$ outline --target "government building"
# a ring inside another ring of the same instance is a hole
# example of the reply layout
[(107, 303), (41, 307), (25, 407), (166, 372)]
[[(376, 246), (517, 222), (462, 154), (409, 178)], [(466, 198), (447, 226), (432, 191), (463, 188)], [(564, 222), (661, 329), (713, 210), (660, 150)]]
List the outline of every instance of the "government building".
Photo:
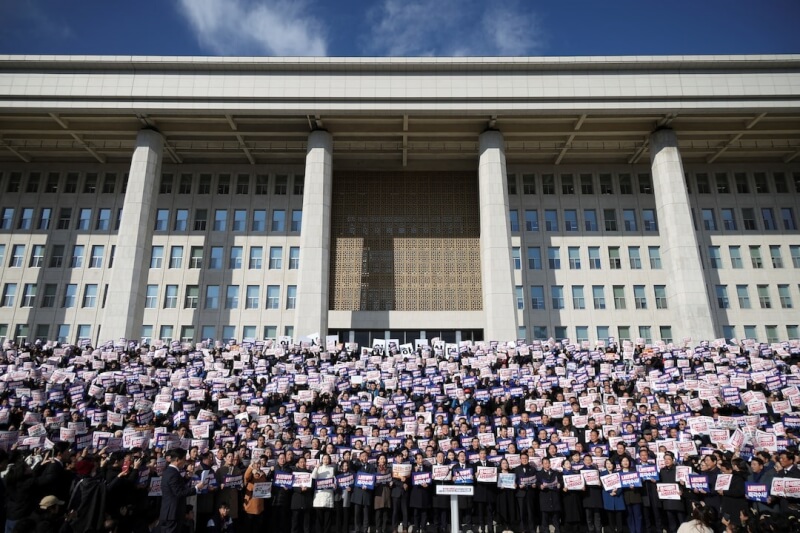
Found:
[(800, 55), (738, 56), (450, 58), (348, 58), (0, 56), (0, 340), (100, 343), (110, 339), (231, 340), (338, 335), (340, 340), (367, 345), (377, 339), (469, 341), (555, 338), (587, 343), (614, 338), (648, 343), (751, 338), (772, 342), (798, 338), (800, 320)]

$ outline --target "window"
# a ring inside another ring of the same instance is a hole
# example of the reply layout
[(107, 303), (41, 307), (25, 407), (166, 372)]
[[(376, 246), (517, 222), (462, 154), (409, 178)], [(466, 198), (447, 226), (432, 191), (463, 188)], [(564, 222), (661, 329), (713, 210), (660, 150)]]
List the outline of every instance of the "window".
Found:
[(85, 176), (84, 188), (83, 193), (86, 194), (96, 194), (97, 190), (98, 175), (95, 173), (90, 173)]
[(556, 210), (545, 210), (545, 227), (546, 231), (550, 232), (554, 232), (558, 231), (558, 215)]
[(767, 176), (764, 172), (760, 172), (758, 173), (754, 173), (753, 178), (754, 176), (755, 188), (756, 192), (760, 194), (766, 194), (770, 192), (769, 187)]
[(157, 308), (158, 304), (158, 285), (154, 284), (150, 284), (146, 286), (145, 308), (149, 309), (153, 309)]
[(297, 287), (294, 285), (287, 286), (286, 310), (292, 310), (296, 308), (297, 291)]
[(750, 246), (749, 249), (751, 260), (752, 267), (758, 269), (763, 268), (763, 263), (761, 255), (760, 246), (756, 245), (754, 246)]
[(614, 194), (613, 182), (611, 174), (599, 174), (600, 190), (600, 194), (605, 195)]
[(78, 184), (78, 173), (68, 173), (66, 179), (65, 187), (64, 192), (67, 193), (76, 193)]
[(615, 209), (603, 209), (604, 219), (604, 226), (606, 231), (610, 231), (614, 232), (618, 230), (617, 224), (616, 213)]
[(656, 309), (667, 309), (667, 301), (666, 290), (665, 285), (654, 285), (654, 293), (656, 305)]
[(23, 230), (30, 230), (32, 226), (33, 216), (34, 210), (31, 208), (23, 208), (21, 212), (20, 217), (17, 228)]
[(523, 195), (532, 195), (536, 194), (536, 184), (535, 175), (531, 174), (525, 174), (522, 176), (523, 186)]
[(63, 259), (65, 251), (65, 245), (53, 245), (51, 251), (51, 255), (49, 265), (50, 268), (61, 268), (63, 265)]
[(97, 294), (97, 290), (98, 286), (95, 284), (87, 284), (84, 289), (84, 294), (82, 308), (93, 308), (96, 306)]
[(621, 269), (620, 247), (609, 247), (608, 250), (610, 266), (611, 269)]
[(548, 255), (548, 266), (551, 270), (555, 270), (560, 269), (560, 247), (548, 247), (547, 251)]
[(716, 188), (718, 194), (730, 194), (730, 187), (729, 180), (727, 174), (723, 173), (715, 173)]
[(563, 286), (551, 286), (551, 301), (553, 309), (564, 309), (564, 303)]
[(239, 246), (232, 246), (230, 250), (229, 263), (228, 268), (232, 270), (241, 269), (242, 267), (243, 247)]
[(28, 283), (24, 285), (20, 306), (24, 308), (27, 307), (34, 307), (35, 300), (37, 288), (37, 285)]
[(76, 306), (77, 290), (77, 284), (67, 284), (65, 287), (64, 298), (62, 304), (62, 308), (72, 308)]
[(512, 261), (514, 270), (521, 270), (521, 254), (520, 247), (512, 247)]
[(764, 230), (777, 230), (777, 225), (774, 214), (774, 210), (771, 208), (762, 208), (762, 218), (764, 225)]
[(640, 253), (640, 249), (637, 245), (636, 247), (628, 247), (629, 263), (631, 269), (642, 269)]
[(152, 246), (151, 251), (151, 255), (150, 268), (161, 268), (163, 263), (164, 247), (162, 246)]
[(45, 193), (57, 193), (58, 189), (59, 181), (60, 177), (58, 173), (49, 173), (45, 187)]
[(241, 195), (249, 195), (249, 188), (250, 176), (246, 174), (239, 174), (237, 177), (236, 194)]
[(288, 177), (284, 175), (279, 175), (275, 177), (274, 190), (274, 195), (287, 195), (287, 187)]
[(710, 190), (708, 174), (702, 173), (700, 174), (696, 174), (697, 190), (698, 194), (710, 194), (711, 190)]
[(520, 228), (519, 223), (518, 211), (514, 210), (510, 210), (509, 213), (510, 232), (519, 232)]
[(73, 251), (70, 264), (70, 268), (81, 268), (83, 265), (84, 249), (84, 245), (76, 245), (73, 247)]
[(104, 245), (93, 245), (91, 249), (91, 254), (90, 259), (89, 268), (102, 268), (104, 253)]
[(786, 230), (797, 230), (797, 226), (793, 210), (793, 209), (788, 207), (786, 208), (781, 208), (781, 216), (783, 223), (783, 228)]
[(518, 310), (524, 309), (524, 294), (522, 286), (515, 286), (515, 291), (516, 305)]
[(644, 231), (658, 231), (658, 226), (657, 222), (656, 213), (654, 209), (643, 209), (642, 211), (643, 227)]
[(219, 309), (219, 300), (220, 294), (218, 285), (208, 285), (206, 288), (205, 305), (205, 309)]
[(574, 232), (578, 231), (577, 210), (568, 209), (564, 211), (565, 231), (570, 232)]
[(158, 209), (156, 215), (155, 228), (154, 226), (155, 231), (167, 231), (168, 227), (169, 213), (169, 209)]
[(594, 309), (599, 310), (606, 309), (606, 305), (604, 293), (604, 285), (593, 285), (592, 288), (593, 301), (593, 305)]
[(11, 251), (9, 265), (10, 268), (20, 268), (24, 265), (25, 245), (17, 244), (12, 246)]
[(220, 246), (214, 246), (216, 247), (211, 247), (208, 268), (212, 270), (219, 270), (223, 268), (223, 258), (224, 248)]
[(209, 174), (201, 174), (199, 178), (198, 185), (198, 193), (196, 194), (202, 195), (206, 195), (210, 194), (211, 190), (211, 182), (212, 176)]
[(629, 195), (633, 194), (632, 179), (630, 174), (619, 174), (618, 178), (619, 182), (620, 190), (620, 194), (625, 195)]
[(584, 287), (580, 285), (573, 285), (572, 288), (572, 298), (573, 308), (577, 310), (585, 309)]
[(755, 213), (754, 209), (750, 208), (742, 208), (742, 213), (743, 225), (744, 229), (749, 231), (753, 231), (757, 230), (757, 227), (755, 217)]
[(717, 226), (714, 211), (713, 209), (702, 208), (702, 212), (703, 224), (705, 230), (710, 231), (717, 231)]
[(247, 211), (238, 209), (234, 211), (234, 215), (232, 225), (232, 231), (237, 232), (244, 232), (246, 229)]
[(218, 179), (217, 194), (222, 195), (226, 195), (230, 193), (230, 175), (226, 174), (219, 174)]
[(770, 245), (769, 247), (772, 265), (773, 268), (778, 269), (783, 268), (783, 262), (781, 253), (779, 245)]
[(266, 309), (280, 309), (280, 287), (277, 285), (268, 285), (267, 290), (267, 296)]
[(179, 293), (178, 290), (178, 285), (166, 285), (165, 288), (164, 309), (177, 308), (178, 298)]
[(578, 270), (581, 268), (580, 251), (580, 247), (568, 247), (569, 268), (573, 270)]
[(794, 268), (800, 268), (800, 245), (790, 245), (790, 252), (792, 263)]
[(723, 225), (723, 229), (731, 231), (736, 231), (737, 227), (733, 208), (722, 208), (721, 210)]
[(237, 309), (239, 305), (239, 285), (229, 285), (226, 288), (225, 309)]
[(598, 326), (597, 325), (596, 330), (597, 339), (606, 339), (610, 337), (610, 330), (609, 326)]
[(555, 179), (553, 174), (542, 174), (542, 194), (547, 195), (551, 195), (555, 194)]
[(583, 215), (584, 213), (584, 223), (585, 231), (593, 232), (598, 231), (597, 215), (595, 209), (585, 209)]
[(800, 329), (798, 325), (787, 325), (786, 327), (787, 335), (787, 339), (790, 340), (795, 340), (799, 338), (798, 331), (799, 333)]
[(302, 224), (302, 210), (292, 210), (292, 216), (290, 230), (292, 232), (300, 232)]
[(747, 181), (747, 176), (744, 172), (738, 173), (738, 172), (732, 176), (736, 182), (736, 192), (740, 194), (750, 194), (750, 185)]
[(207, 209), (196, 209), (195, 212), (194, 231), (205, 231), (207, 227), (208, 213)]
[(0, 243), (0, 267), (2, 267), (5, 254), (6, 246), (5, 244)]
[(266, 231), (266, 210), (254, 210), (251, 228), (251, 232), (262, 232)]
[(256, 175), (255, 195), (268, 195), (268, 175)]
[(252, 270), (259, 270), (262, 268), (263, 256), (263, 248), (259, 246), (251, 246), (248, 264), (248, 268)]
[(639, 326), (639, 337), (644, 340), (644, 344), (651, 344), (652, 342), (651, 330), (651, 326)]
[(72, 209), (70, 208), (61, 208), (59, 212), (59, 221), (58, 219), (57, 229), (62, 230), (66, 230), (70, 228)]
[(625, 231), (630, 231), (634, 232), (638, 230), (637, 226), (636, 211), (632, 209), (623, 209), (623, 219), (624, 227)]
[(173, 230), (177, 232), (183, 232), (187, 230), (188, 216), (188, 209), (177, 209), (175, 219)]
[(792, 300), (789, 288), (789, 285), (785, 284), (778, 285), (778, 290), (780, 302), (783, 309), (789, 309), (793, 308)]
[(567, 195), (571, 195), (575, 194), (574, 180), (572, 174), (561, 174), (562, 190), (562, 194)]
[(648, 246), (648, 254), (649, 258), (650, 268), (656, 270), (661, 269), (660, 247), (656, 246)]
[(744, 328), (745, 338), (748, 339), (756, 339), (757, 337), (757, 329), (755, 325), (745, 325)]
[(171, 194), (172, 192), (173, 178), (173, 174), (162, 174), (160, 183), (159, 194)]
[(38, 173), (31, 173), (28, 175), (28, 179), (26, 191), (28, 193), (34, 193), (32, 194), (38, 193), (41, 179), (41, 175)]
[(771, 298), (770, 300), (768, 285), (757, 285), (757, 292), (758, 294), (760, 307), (763, 309), (767, 309), (771, 308)]
[(285, 231), (285, 210), (273, 210), (273, 214), (272, 218), (271, 229), (272, 232), (281, 232)]
[(643, 174), (638, 174), (639, 189), (639, 193), (648, 195), (653, 193), (652, 183), (650, 174), (645, 173)]
[(95, 229), (101, 231), (109, 231), (110, 227), (111, 209), (104, 208), (98, 210), (98, 215), (95, 226)]
[(645, 287), (642, 285), (633, 285), (635, 309), (647, 309), (647, 303), (645, 291)]
[(781, 194), (789, 192), (788, 187), (787, 179), (785, 174), (781, 172), (779, 173), (777, 172), (773, 174), (773, 178), (775, 183), (775, 192)]
[(293, 190), (293, 194), (299, 196), (304, 194), (304, 175), (295, 175), (293, 183), (294, 188)]
[(160, 328), (160, 339), (165, 343), (169, 343), (172, 341), (174, 333), (174, 326), (170, 325), (162, 325)]
[(248, 285), (246, 288), (246, 296), (245, 309), (259, 309), (259, 291), (260, 287), (257, 285)]
[(181, 341), (186, 342), (192, 342), (195, 338), (195, 330), (194, 326), (181, 326)]
[(516, 195), (517, 193), (516, 175), (508, 172), (507, 177), (507, 191), (508, 195)]
[(625, 309), (626, 307), (624, 292), (624, 286), (618, 285), (614, 285), (612, 289), (614, 297), (615, 309), (620, 310)]
[(527, 249), (528, 269), (533, 270), (540, 270), (542, 267), (541, 251), (540, 247), (528, 247)]
[(591, 246), (588, 248), (589, 258), (589, 265), (590, 269), (601, 269), (600, 248), (598, 247)]
[(269, 254), (269, 269), (274, 270), (280, 270), (282, 267), (282, 247), (270, 247)]
[(182, 268), (183, 250), (183, 246), (172, 246), (170, 250), (170, 254), (169, 269), (177, 269)]
[(733, 269), (739, 269), (743, 268), (743, 262), (742, 260), (740, 246), (734, 245), (729, 247), (729, 253), (731, 261), (731, 265)]
[(749, 296), (748, 285), (737, 285), (736, 288), (739, 307), (742, 309), (750, 309), (751, 307)]
[(81, 208), (79, 211), (78, 230), (90, 230), (91, 212), (92, 210), (88, 208)]
[(539, 231), (538, 210), (525, 210), (524, 214), (525, 218), (525, 225), (526, 231), (533, 232)]
[(580, 176), (581, 190), (581, 194), (588, 195), (594, 195), (593, 178), (591, 174), (581, 174)]
[(227, 231), (227, 210), (221, 209), (215, 210), (215, 214), (213, 226), (213, 231)]
[(721, 309), (729, 309), (730, 307), (727, 291), (727, 285), (715, 285), (715, 292), (717, 300), (718, 307)]
[(710, 246), (708, 247), (710, 265), (712, 269), (718, 269), (722, 268), (722, 266), (719, 246)]
[(203, 266), (203, 247), (197, 246), (192, 246), (190, 249), (190, 260), (189, 269), (201, 269)]
[(44, 293), (41, 302), (41, 308), (52, 308), (55, 306), (57, 290), (58, 287), (57, 284), (46, 284), (44, 289)]
[(113, 173), (105, 173), (102, 189), (102, 194), (114, 194), (116, 191), (117, 174)]
[(37, 226), (37, 230), (48, 230), (50, 226), (50, 223), (52, 215), (52, 208), (43, 208), (40, 210), (40, 214)]
[(289, 269), (294, 270), (299, 268), (299, 264), (300, 248), (298, 247), (290, 247), (289, 260)]
[(536, 310), (541, 310), (545, 309), (544, 294), (543, 286), (539, 285), (530, 286), (531, 309)]
[(577, 342), (581, 342), (588, 341), (588, 326), (576, 326), (576, 338)]

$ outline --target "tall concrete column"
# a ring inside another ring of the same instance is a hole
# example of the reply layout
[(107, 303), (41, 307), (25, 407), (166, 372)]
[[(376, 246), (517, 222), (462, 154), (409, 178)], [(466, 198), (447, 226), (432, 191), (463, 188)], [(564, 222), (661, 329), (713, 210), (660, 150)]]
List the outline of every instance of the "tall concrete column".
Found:
[(514, 293), (513, 268), (511, 256), (511, 238), (506, 180), (506, 162), (504, 152), (504, 137), (499, 131), (487, 131), (480, 135), (479, 144), (480, 155), (479, 164), (479, 178), (481, 273), (482, 277), (482, 294), (485, 319), (484, 340), (508, 341), (516, 339), (518, 335), (517, 314)]
[(326, 131), (314, 131), (309, 135), (306, 160), (303, 205), (303, 216), (300, 240), (300, 257), (294, 330), (295, 338), (318, 333), (324, 338), (327, 332), (328, 322), (329, 292), (332, 185), (332, 136)]
[(706, 287), (696, 234), (694, 230), (683, 168), (676, 135), (671, 129), (659, 129), (650, 135), (650, 154), (661, 245), (662, 260), (666, 271), (668, 304), (672, 314), (673, 331), (677, 338), (690, 337), (694, 342), (715, 338), (713, 316)]
[(152, 239), (156, 185), (161, 172), (163, 145), (164, 139), (159, 132), (152, 130), (141, 130), (137, 136), (136, 145), (131, 162), (120, 226), (117, 236), (115, 258), (101, 332), (102, 341), (122, 338), (139, 340), (144, 310), (150, 248)]

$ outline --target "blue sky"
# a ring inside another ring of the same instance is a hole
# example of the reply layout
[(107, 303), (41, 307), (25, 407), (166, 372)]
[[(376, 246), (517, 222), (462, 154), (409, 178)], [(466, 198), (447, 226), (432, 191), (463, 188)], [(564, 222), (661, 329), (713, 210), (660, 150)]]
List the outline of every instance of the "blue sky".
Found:
[(0, 0), (0, 54), (212, 55), (425, 56), (619, 55), (800, 53), (800, 0), (706, 0), (659, 2), (620, 0), (595, 1), (572, 0), (219, 0)]

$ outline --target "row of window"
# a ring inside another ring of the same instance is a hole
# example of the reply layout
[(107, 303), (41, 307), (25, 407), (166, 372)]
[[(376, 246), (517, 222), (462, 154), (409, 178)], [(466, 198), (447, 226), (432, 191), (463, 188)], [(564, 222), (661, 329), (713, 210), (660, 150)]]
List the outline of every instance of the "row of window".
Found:
[[(75, 328), (75, 336), (71, 338), (70, 333), (72, 329), (70, 324), (60, 324), (56, 325), (55, 334), (55, 338), (51, 337), (50, 324), (36, 324), (34, 332), (34, 338), (44, 340), (56, 340), (62, 343), (73, 342), (77, 343), (81, 339), (91, 339), (92, 327), (90, 324), (78, 324)], [(17, 324), (13, 330), (13, 338), (19, 341), (30, 338), (30, 330), (28, 324)], [(8, 324), (0, 324), (0, 342), (4, 341), (8, 336)]]
[[(567, 173), (558, 175), (547, 173), (538, 175), (531, 173), (521, 175), (522, 195), (554, 195), (558, 190), (563, 195), (574, 195), (579, 192), (583, 195), (593, 195), (597, 193), (605, 195), (611, 194), (632, 195), (636, 189), (641, 194), (653, 194), (652, 180), (650, 173), (640, 173), (635, 175), (628, 173), (617, 174), (615, 179), (611, 173), (599, 173), (596, 178), (593, 173), (581, 173), (577, 174)], [(692, 175), (686, 172), (686, 186), (688, 192), (695, 191), (699, 194), (709, 194), (713, 192), (720, 194), (728, 194), (734, 191), (740, 194), (749, 194), (754, 191), (760, 194), (778, 193), (783, 194), (791, 192), (789, 180), (784, 172), (774, 172), (771, 177), (765, 172), (755, 172), (750, 175), (744, 172), (733, 173), (733, 181), (730, 175), (724, 172), (719, 172), (712, 175), (705, 173), (696, 173)], [(509, 173), (507, 177), (508, 194), (513, 195), (519, 194), (517, 174)], [(800, 192), (800, 173), (795, 172), (791, 178), (795, 192)]]
[[(538, 246), (531, 246), (526, 248), (527, 269), (532, 270), (543, 270), (542, 249)], [(568, 266), (570, 270), (581, 270), (584, 264), (580, 246), (568, 246), (567, 251)], [(547, 268), (551, 270), (558, 270), (562, 268), (561, 246), (546, 247), (547, 259)], [(642, 252), (640, 246), (627, 246), (628, 264), (631, 269), (642, 269)], [(622, 269), (621, 247), (617, 246), (607, 246), (608, 268), (613, 269)], [(651, 269), (657, 270), (662, 268), (660, 246), (647, 246), (647, 260)], [(603, 268), (600, 250), (600, 246), (588, 246), (588, 263), (589, 269), (594, 270)], [(512, 260), (515, 270), (521, 270), (522, 264), (521, 247), (512, 247)]]
[[(176, 331), (176, 326), (164, 324), (158, 327), (158, 337), (153, 337), (157, 329), (152, 325), (142, 325), (141, 338), (145, 340), (160, 339), (167, 343), (173, 340), (179, 340), (183, 342), (191, 342), (200, 339), (205, 340), (209, 339), (214, 340), (220, 339), (226, 341), (237, 339), (257, 339), (259, 327), (254, 325), (245, 325), (240, 327), (233, 325), (224, 325), (220, 327), (213, 325), (201, 325), (199, 329), (200, 337), (195, 336), (198, 330), (194, 325), (181, 325)], [(263, 339), (278, 339), (278, 325), (266, 325), (262, 327)], [(294, 337), (294, 326), (284, 326), (282, 334), (289, 337)], [(173, 337), (177, 330), (181, 335), (177, 338)], [(237, 337), (237, 333), (241, 333), (241, 337)]]
[[(109, 231), (111, 227), (112, 208), (100, 208), (94, 216), (92, 208), (83, 208), (75, 209), (68, 207), (59, 209), (59, 215), (54, 229), (65, 230), (74, 229), (79, 230)], [(46, 231), (51, 229), (54, 211), (51, 207), (40, 208), (37, 216), (35, 209), (26, 207), (20, 208), (15, 222), (16, 209), (12, 207), (0, 208), (0, 230), (33, 230)], [(114, 231), (118, 230), (120, 226), (122, 209), (117, 209), (116, 218), (114, 222)], [(73, 228), (73, 215), (77, 211), (77, 220)]]
[[(566, 298), (570, 296), (572, 309), (577, 310), (583, 310), (588, 308), (587, 297), (587, 291), (583, 285), (572, 285), (567, 295), (564, 285), (554, 285), (549, 287), (550, 301), (550, 309), (557, 310), (566, 309)], [(589, 303), (594, 310), (604, 310), (613, 304), (613, 309), (620, 310), (627, 309), (626, 290), (626, 285), (612, 285), (611, 292), (612, 302), (607, 304), (606, 295), (606, 287), (602, 285), (592, 285), (588, 291), (588, 295), (593, 300)], [(529, 289), (529, 308), (533, 310), (544, 310), (548, 308), (543, 285), (531, 285)], [(646, 286), (642, 285), (632, 285), (634, 309), (648, 309), (648, 300)], [(666, 285), (654, 285), (652, 295), (656, 309), (667, 309)], [(525, 295), (523, 286), (515, 286), (515, 293), (517, 309), (525, 309)]]
[[(274, 195), (287, 195), (290, 188), (288, 175), (274, 175), (270, 189), (270, 175), (264, 174), (253, 176), (249, 174), (220, 174), (216, 176), (209, 174), (201, 174), (195, 179), (194, 174), (184, 173), (177, 175), (165, 173), (160, 177), (159, 194), (192, 194), (207, 195), (212, 193), (221, 195), (230, 194), (231, 190), (240, 195), (268, 195), (271, 188)], [(58, 172), (43, 173), (31, 172), (25, 176), (20, 172), (10, 172), (4, 189), (6, 193), (18, 193), (23, 192), (33, 194), (41, 192), (52, 194), (60, 193), (107, 194), (126, 193), (128, 174), (123, 174), (122, 185), (120, 188), (118, 173), (88, 173), (68, 172), (64, 177)], [(302, 195), (304, 190), (304, 175), (295, 175), (291, 181), (291, 190), (293, 195)], [(0, 172), (0, 181), (4, 176)]]
[[(756, 215), (756, 210), (752, 208), (741, 208), (741, 225), (738, 223), (734, 208), (720, 208), (720, 225), (714, 208), (702, 208), (701, 213), (703, 229), (707, 231), (738, 231), (740, 227), (747, 231), (759, 231)], [(775, 231), (779, 229), (778, 221), (773, 208), (760, 208), (761, 219), (762, 223), (761, 228), (765, 231)], [(779, 212), (783, 230), (797, 230), (797, 224), (793, 208), (789, 207), (781, 207)], [(694, 207), (691, 212), (695, 231), (698, 227)]]
[[(209, 247), (207, 256), (205, 247), (193, 246), (189, 250), (189, 261), (188, 268), (193, 269), (205, 268), (211, 270), (219, 270), (223, 268), (223, 261), (225, 260), (224, 247), (220, 246)], [(228, 250), (226, 268), (231, 270), (242, 269), (244, 265), (244, 246), (231, 246)], [(260, 246), (250, 246), (248, 251), (247, 264), (247, 270), (260, 270), (263, 266), (263, 260), (264, 248)], [(280, 246), (270, 246), (268, 252), (268, 263), (267, 268), (271, 270), (279, 270), (283, 269), (284, 248)], [(184, 246), (170, 246), (167, 268), (178, 269), (183, 268)], [(158, 245), (151, 248), (150, 268), (154, 269), (161, 268), (164, 264), (165, 246)], [(299, 269), (300, 247), (289, 247), (288, 264), (289, 271)]]
[[(655, 209), (643, 209), (639, 216), (636, 209), (622, 209), (622, 216), (623, 227), (625, 231), (639, 231), (640, 226), (642, 230), (654, 232), (658, 231), (658, 226)], [(563, 232), (579, 232), (581, 227), (587, 232), (599, 232), (597, 209), (583, 209), (583, 226), (579, 224), (578, 209), (564, 209), (562, 213), (563, 223)], [(544, 230), (548, 232), (556, 232), (561, 231), (561, 223), (558, 210), (552, 209), (544, 209), (543, 214)], [(540, 231), (539, 209), (527, 209), (523, 211), (525, 232), (536, 232)], [(603, 217), (603, 227), (605, 231), (614, 232), (620, 231), (616, 209), (603, 209), (601, 213)], [(509, 210), (510, 232), (520, 232), (519, 210)]]
[[(740, 269), (744, 268), (744, 263), (742, 257), (741, 245), (728, 245), (728, 253), (730, 260), (730, 267), (734, 269)], [(764, 260), (762, 256), (762, 246), (758, 245), (748, 245), (750, 264), (754, 269), (760, 269), (764, 268)], [(708, 246), (708, 256), (710, 269), (721, 269), (725, 267), (721, 256), (721, 246)], [(780, 245), (768, 245), (771, 268), (779, 269), (784, 268), (784, 261)], [(789, 250), (793, 268), (800, 268), (800, 245), (789, 245)]]
[[(0, 298), (0, 307), (14, 307), (16, 303), (22, 308), (38, 307), (43, 308), (98, 308), (99, 284), (84, 284), (82, 288), (77, 284), (65, 284), (60, 292), (58, 284), (45, 283), (42, 295), (38, 294), (38, 283), (27, 283), (22, 285), (22, 291), (18, 296), (18, 283), (5, 283)], [(160, 308), (173, 309), (180, 307), (187, 309), (196, 309), (201, 308), (199, 285), (188, 285), (184, 288), (182, 303), (178, 285), (163, 285), (163, 292), (159, 294), (160, 285), (147, 285), (145, 296), (145, 308), (150, 309)], [(241, 295), (240, 285), (206, 285), (203, 294), (202, 308), (211, 310), (216, 309), (240, 309)], [(244, 291), (244, 309), (261, 309), (262, 286), (258, 285), (246, 285)], [(281, 285), (267, 285), (264, 294), (264, 309), (281, 309)], [(295, 285), (287, 285), (283, 308), (291, 310), (296, 306), (297, 289)], [(108, 286), (105, 284), (100, 307), (105, 308)]]
[[(48, 268), (61, 268), (65, 266), (65, 259), (69, 261), (66, 265), (70, 268), (83, 268), (87, 247), (90, 251), (89, 256), (88, 268), (103, 268), (106, 251), (106, 246), (102, 245), (72, 245), (70, 256), (65, 257), (66, 245), (51, 245)], [(25, 257), (26, 244), (12, 244), (10, 246), (7, 267), (12, 268), (21, 268), (26, 266)], [(27, 264), (27, 268), (40, 268), (45, 266), (45, 244), (33, 244)], [(112, 244), (108, 260), (108, 268), (113, 267), (116, 246)], [(0, 244), (0, 266), (4, 265), (4, 260), (6, 248), (6, 244)]]
[[(758, 306), (762, 309), (769, 309), (773, 308), (772, 294), (769, 285), (765, 284), (759, 284), (755, 286), (758, 299)], [(735, 285), (735, 292), (738, 303), (739, 309), (749, 309), (753, 308), (750, 296), (750, 290), (747, 284)], [(785, 309), (793, 309), (793, 301), (789, 284), (777, 284), (777, 291), (779, 300), (780, 308)], [(715, 285), (715, 295), (718, 308), (723, 309), (731, 309), (731, 303), (729, 295), (728, 285)]]

